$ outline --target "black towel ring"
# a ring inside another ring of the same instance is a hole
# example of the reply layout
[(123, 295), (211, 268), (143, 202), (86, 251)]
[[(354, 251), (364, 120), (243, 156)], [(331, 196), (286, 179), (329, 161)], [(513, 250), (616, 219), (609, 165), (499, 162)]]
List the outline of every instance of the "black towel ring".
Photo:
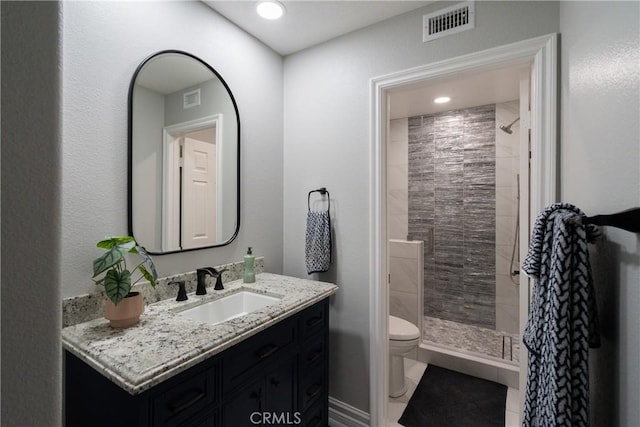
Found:
[(308, 194), (308, 209), (310, 212), (310, 198), (311, 194), (315, 192), (319, 192), (322, 195), (327, 195), (328, 206), (327, 211), (330, 211), (330, 195), (328, 191), (325, 187), (323, 187), (318, 189), (310, 191)]

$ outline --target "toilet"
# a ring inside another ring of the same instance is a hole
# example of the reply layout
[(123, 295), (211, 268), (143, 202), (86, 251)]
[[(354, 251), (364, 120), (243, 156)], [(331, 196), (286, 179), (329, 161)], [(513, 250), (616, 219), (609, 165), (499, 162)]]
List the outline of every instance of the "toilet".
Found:
[(406, 393), (407, 389), (404, 372), (404, 360), (403, 356), (416, 348), (419, 342), (420, 332), (417, 326), (403, 319), (389, 315), (389, 322), (389, 396), (395, 398), (399, 397)]

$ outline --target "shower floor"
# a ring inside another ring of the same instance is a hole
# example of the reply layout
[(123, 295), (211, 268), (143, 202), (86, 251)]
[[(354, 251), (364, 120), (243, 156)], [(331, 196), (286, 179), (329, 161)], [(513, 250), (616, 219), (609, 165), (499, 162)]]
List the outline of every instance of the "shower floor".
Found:
[(519, 361), (519, 355), (520, 339), (518, 335), (466, 324), (425, 316), (423, 322), (422, 341), (473, 354), (479, 354), (503, 360), (517, 365)]

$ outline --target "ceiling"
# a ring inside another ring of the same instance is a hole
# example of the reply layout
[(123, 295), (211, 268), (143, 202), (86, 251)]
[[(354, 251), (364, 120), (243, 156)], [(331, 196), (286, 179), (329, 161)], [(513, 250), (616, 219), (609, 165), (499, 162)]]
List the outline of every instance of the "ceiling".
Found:
[[(140, 71), (136, 78), (136, 84), (163, 95), (167, 95), (212, 79), (216, 76), (199, 61), (181, 54), (169, 53), (154, 58), (148, 61)], [(176, 70), (180, 70), (179, 74)]]
[[(271, 21), (260, 18), (255, 11), (258, 0), (237, 0), (233, 1), (201, 0), (218, 13), (280, 54), (285, 56), (390, 18), (425, 6), (436, 1), (379, 0), (375, 1), (356, 0), (326, 1), (300, 0), (280, 0), (286, 8), (286, 14), (279, 20)], [(519, 78), (522, 68), (500, 69), (445, 79), (431, 80), (397, 88), (391, 91), (390, 104), (390, 119), (430, 114), (443, 111), (509, 101), (519, 99)], [(431, 101), (436, 97), (445, 95), (451, 97), (451, 102), (437, 105)]]
[(401, 0), (383, 1), (343, 1), (281, 0), (286, 9), (285, 15), (279, 20), (271, 21), (260, 18), (254, 10), (258, 1), (242, 0), (231, 1), (201, 0), (207, 5), (236, 25), (255, 37), (280, 54), (285, 56), (315, 45), (407, 12), (418, 9), (435, 1), (405, 1)]
[[(497, 69), (479, 73), (477, 72), (452, 78), (438, 79), (410, 85), (390, 91), (390, 119), (427, 115), (439, 112), (490, 104), (506, 102), (519, 99), (520, 87), (520, 76), (527, 68), (523, 66)], [(450, 102), (443, 104), (434, 104), (433, 99), (442, 96), (447, 96), (451, 98)]]

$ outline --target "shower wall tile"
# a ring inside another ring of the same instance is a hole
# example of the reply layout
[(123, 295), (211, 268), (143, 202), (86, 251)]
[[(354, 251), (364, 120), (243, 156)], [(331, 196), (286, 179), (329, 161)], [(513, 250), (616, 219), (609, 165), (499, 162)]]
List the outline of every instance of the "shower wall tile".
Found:
[(443, 136), (439, 135), (434, 138), (434, 158), (437, 159), (452, 157), (458, 157), (461, 162), (464, 150), (463, 145), (464, 137), (461, 133), (460, 135)]
[(397, 189), (390, 189), (388, 192), (388, 197), (387, 201), (388, 205), (388, 214), (392, 215), (395, 214), (407, 216), (408, 214), (408, 194), (406, 190), (404, 191)]
[(423, 260), (424, 248), (424, 243), (421, 241), (389, 240), (388, 244), (390, 281), (389, 285), (390, 295), (390, 314), (404, 319), (416, 325), (420, 328), (423, 320), (422, 307), (422, 302), (424, 294)]
[(387, 148), (387, 203), (388, 209), (387, 234), (388, 238), (405, 239), (408, 233), (408, 131), (408, 118), (391, 120), (389, 128), (389, 138)]
[(511, 260), (513, 248), (516, 243), (516, 220), (518, 209), (518, 198), (517, 175), (519, 171), (520, 122), (516, 122), (512, 127), (512, 134), (508, 134), (499, 130), (499, 126), (511, 124), (519, 115), (519, 100), (496, 105), (496, 236), (496, 329), (517, 334), (519, 329), (518, 309), (519, 305), (519, 287), (516, 283), (519, 277), (515, 276), (516, 284), (511, 280), (510, 271), (519, 269), (519, 261), (517, 253), (512, 267)]
[(445, 136), (462, 136), (464, 131), (464, 114), (462, 110), (456, 110), (437, 114), (433, 116), (433, 133), (436, 137)]
[[(424, 313), (428, 316), (486, 327), (495, 327), (495, 282), (496, 186), (495, 105), (489, 105), (410, 118), (408, 122), (409, 228), (411, 237), (425, 241), (424, 272)], [(432, 235), (434, 244), (429, 244)]]
[(389, 305), (390, 315), (404, 319), (416, 325), (419, 317), (418, 312), (418, 308), (416, 302), (416, 295), (409, 293), (390, 290), (389, 294), (390, 298)]
[(496, 244), (503, 245), (513, 245), (514, 240), (515, 236), (515, 223), (516, 221), (514, 217), (506, 216), (500, 216), (496, 224), (496, 236), (495, 238)]
[(500, 274), (496, 276), (496, 301), (498, 305), (506, 304), (511, 305), (517, 305), (519, 297), (519, 286), (511, 281), (511, 278), (506, 274)]
[(389, 131), (389, 138), (391, 142), (408, 142), (408, 118), (402, 118), (398, 119), (391, 120)]
[(496, 329), (502, 331), (514, 334), (519, 334), (519, 322), (518, 307), (519, 306), (515, 305), (502, 304), (497, 307), (496, 314)]
[(485, 272), (491, 268), (495, 268), (495, 259), (490, 260), (484, 256), (487, 253), (492, 253), (495, 249), (493, 242), (475, 242), (471, 245), (465, 245), (463, 254), (465, 266), (469, 272)]

